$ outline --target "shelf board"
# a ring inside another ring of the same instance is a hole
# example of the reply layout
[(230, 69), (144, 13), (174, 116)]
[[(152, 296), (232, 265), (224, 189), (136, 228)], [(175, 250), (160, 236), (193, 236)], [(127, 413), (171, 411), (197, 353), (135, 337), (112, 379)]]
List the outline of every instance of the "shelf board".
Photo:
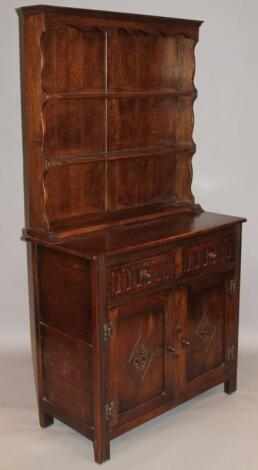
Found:
[(54, 99), (60, 100), (71, 99), (94, 99), (98, 98), (100, 99), (125, 98), (158, 97), (166, 97), (183, 98), (188, 97), (197, 98), (197, 90), (181, 90), (183, 91), (172, 90), (164, 89), (166, 90), (134, 91), (107, 91), (83, 92), (52, 93), (44, 92), (45, 102)]
[(104, 152), (87, 154), (73, 155), (67, 155), (55, 157), (49, 157), (45, 156), (47, 163), (48, 167), (64, 165), (78, 164), (88, 162), (120, 160), (121, 159), (139, 158), (148, 156), (155, 157), (162, 155), (183, 153), (186, 152), (190, 152), (194, 153), (196, 149), (195, 144), (185, 145), (177, 144), (173, 144), (173, 145), (161, 147), (152, 147), (139, 149), (116, 151)]

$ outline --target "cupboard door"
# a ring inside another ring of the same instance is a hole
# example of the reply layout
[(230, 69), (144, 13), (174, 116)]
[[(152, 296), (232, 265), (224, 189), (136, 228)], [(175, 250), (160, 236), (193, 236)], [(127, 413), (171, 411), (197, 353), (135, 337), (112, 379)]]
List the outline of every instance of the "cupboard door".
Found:
[(108, 383), (108, 396), (113, 409), (111, 426), (118, 426), (153, 409), (171, 399), (172, 390), (169, 384), (169, 373), (172, 362), (168, 363), (168, 351), (167, 337), (170, 326), (169, 300), (170, 296), (165, 294), (157, 294), (144, 299), (128, 303), (109, 310), (109, 320), (112, 327), (112, 337), (108, 343), (108, 368), (109, 372)]
[(195, 387), (204, 389), (209, 388), (209, 383), (214, 386), (213, 381), (217, 380), (218, 383), (223, 381), (225, 360), (225, 350), (227, 331), (227, 318), (230, 305), (230, 296), (228, 290), (228, 276), (224, 275), (216, 279), (208, 280), (193, 284), (185, 291), (186, 295), (185, 323), (181, 340), (182, 350), (184, 378), (183, 379), (185, 392), (194, 392)]

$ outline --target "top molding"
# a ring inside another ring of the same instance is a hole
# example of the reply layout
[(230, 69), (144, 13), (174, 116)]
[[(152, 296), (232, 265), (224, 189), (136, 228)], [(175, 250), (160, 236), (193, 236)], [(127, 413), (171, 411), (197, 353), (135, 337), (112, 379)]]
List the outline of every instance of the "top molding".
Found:
[(65, 14), (73, 15), (72, 14), (78, 15), (78, 14), (87, 16), (96, 17), (100, 17), (104, 16), (111, 19), (130, 20), (145, 22), (149, 22), (158, 21), (167, 24), (180, 23), (198, 26), (199, 27), (203, 22), (203, 21), (184, 19), (165, 17), (160, 16), (146, 15), (126, 13), (97, 10), (92, 10), (77, 8), (63, 7), (47, 5), (35, 5), (33, 6), (28, 6), (17, 8), (16, 11), (19, 16), (35, 14), (42, 13)]

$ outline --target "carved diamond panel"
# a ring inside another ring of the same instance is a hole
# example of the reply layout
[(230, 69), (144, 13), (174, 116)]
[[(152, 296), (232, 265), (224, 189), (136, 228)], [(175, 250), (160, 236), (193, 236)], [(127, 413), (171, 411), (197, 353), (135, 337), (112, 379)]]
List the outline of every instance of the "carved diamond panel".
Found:
[(137, 378), (140, 383), (143, 383), (145, 377), (151, 362), (153, 355), (150, 351), (148, 351), (141, 334), (138, 338), (131, 354), (128, 361), (128, 367), (131, 372)]
[(203, 314), (200, 322), (198, 326), (195, 335), (199, 337), (198, 338), (200, 349), (205, 355), (208, 352), (210, 345), (216, 333), (216, 327), (214, 326), (209, 318), (207, 309), (205, 310)]

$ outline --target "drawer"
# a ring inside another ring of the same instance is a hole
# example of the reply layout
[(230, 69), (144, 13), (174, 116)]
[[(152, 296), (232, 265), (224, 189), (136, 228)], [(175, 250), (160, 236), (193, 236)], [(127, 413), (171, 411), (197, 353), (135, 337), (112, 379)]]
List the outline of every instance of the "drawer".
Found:
[(194, 274), (198, 272), (206, 270), (208, 268), (218, 266), (228, 262), (233, 261), (234, 253), (234, 241), (233, 236), (226, 236), (217, 238), (200, 243), (188, 246), (183, 249), (183, 274), (186, 275), (190, 274)]
[(157, 285), (165, 281), (172, 280), (175, 278), (175, 251), (170, 251), (170, 252), (130, 263), (125, 264), (118, 266), (110, 267), (108, 270), (108, 282), (109, 298), (112, 298), (123, 295), (127, 293), (136, 292), (151, 287), (149, 286)]

